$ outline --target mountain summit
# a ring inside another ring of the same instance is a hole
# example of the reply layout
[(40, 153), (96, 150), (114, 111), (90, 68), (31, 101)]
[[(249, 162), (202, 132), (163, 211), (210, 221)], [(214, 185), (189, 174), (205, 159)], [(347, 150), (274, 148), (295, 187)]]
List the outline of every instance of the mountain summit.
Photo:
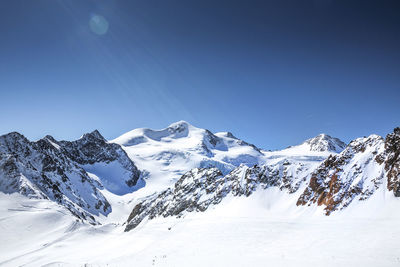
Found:
[(311, 151), (326, 152), (324, 151), (340, 153), (346, 147), (346, 143), (337, 138), (332, 137), (326, 134), (322, 133), (315, 137), (307, 140), (302, 144), (309, 146), (309, 150)]
[(346, 143), (337, 138), (332, 137), (326, 134), (320, 134), (315, 137), (308, 139), (299, 145), (289, 147), (281, 151), (290, 154), (306, 154), (310, 152), (313, 153), (319, 153), (328, 155), (331, 154), (339, 153), (346, 148)]
[(261, 163), (263, 160), (264, 154), (255, 146), (224, 132), (215, 134), (206, 129), (198, 128), (184, 121), (178, 121), (163, 129), (157, 130), (142, 128), (132, 130), (111, 141), (121, 146), (140, 169), (146, 170), (153, 179), (161, 179), (169, 184), (171, 180), (177, 181), (181, 175), (194, 168), (203, 168), (216, 167), (226, 174), (241, 164), (250, 166)]

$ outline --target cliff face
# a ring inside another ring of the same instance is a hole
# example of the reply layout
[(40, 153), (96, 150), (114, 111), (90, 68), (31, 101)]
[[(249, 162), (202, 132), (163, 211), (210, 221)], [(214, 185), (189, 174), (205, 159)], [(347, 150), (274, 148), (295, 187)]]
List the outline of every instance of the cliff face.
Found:
[(65, 141), (55, 142), (61, 147), (66, 155), (74, 161), (81, 165), (91, 165), (97, 163), (104, 163), (108, 164), (112, 162), (116, 162), (122, 166), (122, 168), (129, 172), (130, 174), (124, 182), (131, 187), (136, 185), (140, 177), (140, 172), (135, 165), (130, 159), (124, 150), (117, 144), (107, 142), (101, 134), (96, 130), (87, 134), (86, 134), (81, 138), (73, 142)]
[(262, 190), (271, 187), (278, 187), (283, 191), (290, 193), (296, 192), (301, 185), (306, 181), (306, 177), (312, 168), (313, 164), (284, 159), (280, 161), (260, 166), (256, 165), (252, 167), (248, 167), (244, 165), (238, 167), (225, 176), (216, 168), (197, 168), (190, 171), (184, 175), (175, 183), (174, 187), (152, 196), (139, 203), (135, 206), (128, 219), (128, 223), (125, 230), (128, 231), (134, 228), (146, 219), (150, 220), (156, 217), (181, 216), (187, 212), (204, 211), (208, 209), (211, 205), (217, 205), (227, 196), (232, 195), (236, 197), (243, 196), (247, 197), (257, 190)]
[(382, 184), (386, 183), (388, 190), (393, 192), (396, 197), (400, 197), (400, 128), (396, 128), (393, 133), (388, 134), (385, 140), (379, 136), (373, 135), (367, 138), (360, 138), (352, 141), (344, 151), (338, 155), (330, 157), (321, 164), (312, 174), (308, 186), (298, 200), (297, 205), (310, 205), (314, 203), (325, 206), (327, 216), (333, 211), (342, 209), (346, 207), (354, 200), (367, 200)]
[(385, 142), (385, 152), (382, 158), (385, 159), (385, 170), (387, 173), (387, 189), (393, 192), (396, 197), (400, 197), (400, 128), (395, 128), (393, 133), (387, 135)]
[(297, 202), (297, 205), (308, 205), (315, 204), (325, 206), (325, 210), (327, 215), (336, 210), (340, 210), (348, 206), (354, 199), (363, 200), (369, 198), (382, 183), (384, 178), (384, 170), (382, 166), (376, 158), (384, 151), (384, 139), (376, 135), (372, 135), (366, 138), (359, 138), (351, 142), (344, 151), (337, 155), (331, 156), (327, 159), (311, 174), (309, 183)]

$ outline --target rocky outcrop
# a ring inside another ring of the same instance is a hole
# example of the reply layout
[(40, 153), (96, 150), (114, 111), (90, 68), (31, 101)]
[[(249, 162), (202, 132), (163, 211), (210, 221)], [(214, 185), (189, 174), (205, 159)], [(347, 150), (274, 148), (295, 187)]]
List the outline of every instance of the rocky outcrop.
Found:
[(350, 204), (355, 199), (364, 200), (374, 193), (382, 183), (384, 178), (384, 173), (383, 169), (375, 158), (384, 151), (384, 141), (382, 137), (375, 135), (371, 135), (370, 137), (357, 139), (351, 142), (343, 152), (337, 155), (332, 155), (321, 164), (311, 175), (308, 186), (298, 200), (296, 205), (310, 205), (315, 204), (325, 206), (325, 210), (327, 215), (336, 210), (342, 209)]
[(387, 189), (393, 192), (396, 197), (400, 197), (400, 128), (395, 128), (393, 133), (387, 135), (385, 142), (385, 153), (381, 158), (386, 158), (385, 163), (385, 169), (387, 173)]
[(45, 139), (47, 139), (61, 147), (62, 151), (71, 159), (81, 165), (91, 165), (97, 163), (110, 163), (115, 161), (119, 163), (124, 169), (130, 173), (129, 178), (124, 181), (128, 186), (132, 187), (136, 185), (140, 177), (140, 172), (135, 165), (130, 159), (124, 150), (117, 144), (107, 142), (103, 136), (96, 130), (84, 135), (79, 139), (75, 141), (62, 141), (58, 142), (48, 135)]
[(204, 195), (210, 195), (211, 193), (215, 193), (215, 186), (223, 181), (219, 178), (223, 177), (221, 172), (215, 168), (211, 168), (209, 169), (194, 169), (184, 175), (178, 180), (173, 189), (168, 189), (158, 194), (152, 196), (135, 206), (128, 219), (128, 223), (125, 230), (128, 231), (136, 227), (140, 222), (146, 218), (150, 220), (158, 216), (180, 216), (185, 211), (204, 211), (213, 200), (211, 196), (206, 200), (201, 197)]
[(393, 133), (388, 134), (385, 140), (381, 137), (376, 135), (372, 135), (367, 138), (360, 138), (352, 141), (344, 151), (338, 155), (331, 156), (320, 165), (312, 174), (308, 186), (298, 200), (297, 205), (310, 205), (314, 203), (321, 206), (325, 206), (327, 216), (334, 211), (342, 209), (346, 207), (355, 199), (362, 200), (367, 200), (386, 180), (387, 189), (393, 192), (395, 197), (400, 197), (400, 128), (396, 128)]
[(179, 179), (172, 189), (168, 189), (158, 194), (152, 196), (146, 199), (135, 206), (129, 217), (125, 231), (129, 231), (139, 225), (142, 221), (146, 219), (150, 220), (156, 217), (181, 216), (186, 212), (200, 211), (201, 212), (207, 210), (210, 205), (215, 205), (221, 202), (224, 198), (230, 194), (234, 196), (249, 196), (258, 188), (263, 189), (275, 186), (290, 193), (295, 192), (304, 181), (307, 170), (310, 166), (304, 163), (294, 162), (288, 160), (284, 160), (270, 165), (248, 167), (243, 164), (224, 177), (218, 168), (197, 168), (188, 172)]

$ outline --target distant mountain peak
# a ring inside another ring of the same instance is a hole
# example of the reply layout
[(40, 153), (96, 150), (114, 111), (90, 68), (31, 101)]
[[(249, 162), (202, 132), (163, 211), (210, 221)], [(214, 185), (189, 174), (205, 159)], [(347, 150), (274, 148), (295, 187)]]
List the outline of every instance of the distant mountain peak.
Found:
[(97, 129), (89, 133), (84, 134), (81, 138), (82, 139), (88, 139), (92, 140), (95, 139), (99, 140), (106, 141), (106, 140), (100, 133)]
[(50, 135), (46, 135), (43, 139), (46, 139), (52, 142), (57, 142), (54, 137)]
[(0, 137), (0, 138), (5, 139), (10, 139), (19, 140), (24, 139), (22, 140), (27, 140), (25, 136), (19, 133), (14, 131), (15, 132), (12, 132), (5, 134), (1, 136)]
[(330, 135), (323, 133), (321, 133), (315, 137), (307, 140), (302, 144), (308, 145), (310, 149), (310, 151), (323, 152), (327, 151), (328, 152), (334, 152), (338, 153), (342, 151), (346, 146), (346, 143), (337, 138), (331, 137)]
[(13, 151), (19, 151), (23, 150), (25, 145), (29, 143), (29, 140), (23, 135), (17, 132), (10, 132), (10, 133), (3, 135), (0, 136), (0, 151), (2, 147), (9, 149)]

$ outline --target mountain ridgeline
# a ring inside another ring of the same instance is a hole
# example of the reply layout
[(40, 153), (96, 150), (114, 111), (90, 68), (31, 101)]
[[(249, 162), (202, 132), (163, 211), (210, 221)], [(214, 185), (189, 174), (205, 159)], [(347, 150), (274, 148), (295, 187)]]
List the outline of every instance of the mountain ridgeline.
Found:
[[(191, 212), (204, 212), (212, 206), (218, 205), (228, 198), (246, 198), (256, 193), (269, 194), (269, 189), (275, 189), (282, 194), (296, 197), (293, 205), (296, 209), (316, 207), (326, 215), (334, 214), (357, 202), (366, 201), (379, 191), (392, 197), (400, 197), (400, 127), (383, 138), (377, 135), (355, 139), (347, 145), (338, 139), (323, 133), (300, 144), (278, 151), (265, 151), (236, 137), (230, 132), (213, 133), (208, 130), (195, 127), (181, 120), (162, 130), (154, 130), (143, 128), (133, 130), (109, 142), (96, 130), (74, 141), (57, 141), (51, 135), (36, 141), (30, 141), (22, 135), (15, 132), (0, 136), (0, 191), (9, 194), (20, 194), (27, 197), (53, 201), (69, 210), (71, 214), (84, 223), (98, 224), (113, 211), (113, 201), (108, 196), (129, 196), (132, 203), (131, 213), (126, 215), (125, 231), (129, 231), (148, 220), (156, 218), (173, 216), (182, 217)], [(147, 187), (146, 195), (135, 198), (135, 193), (143, 187)]]

